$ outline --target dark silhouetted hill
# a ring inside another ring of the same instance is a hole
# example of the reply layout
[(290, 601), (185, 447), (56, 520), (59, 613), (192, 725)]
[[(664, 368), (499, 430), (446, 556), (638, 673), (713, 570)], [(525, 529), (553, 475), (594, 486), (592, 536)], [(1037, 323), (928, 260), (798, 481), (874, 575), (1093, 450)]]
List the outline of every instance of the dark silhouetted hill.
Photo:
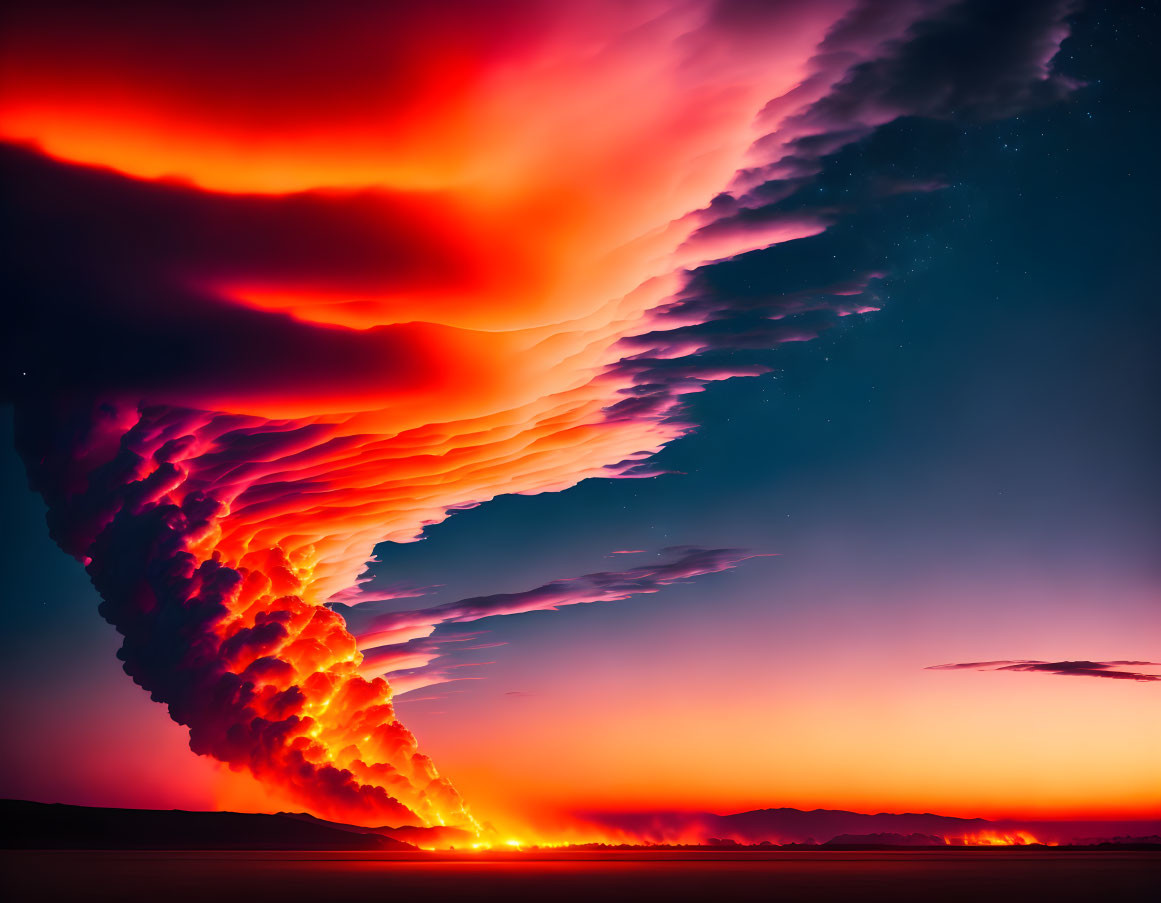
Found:
[(147, 850), (415, 850), (411, 844), (362, 829), (340, 826), (316, 819), (305, 821), (282, 813), (277, 815), (195, 811), (98, 808), (0, 799), (0, 846), (9, 849), (124, 849)]
[(398, 827), (384, 826), (366, 827), (325, 821), (304, 813), (278, 813), (286, 817), (310, 823), (328, 826), (359, 833), (371, 833), (402, 841), (420, 848), (436, 849), (459, 848), (469, 847), (480, 838), (465, 829), (445, 826), (402, 826)]
[(992, 827), (993, 823), (977, 818), (968, 819), (930, 814), (892, 813), (864, 814), (842, 810), (770, 808), (725, 815), (693, 812), (583, 813), (585, 820), (606, 825), (653, 842), (663, 842), (673, 837), (730, 839), (746, 845), (766, 841), (777, 844), (792, 843), (822, 843), (840, 835), (861, 835), (884, 834), (899, 835), (924, 834), (949, 840), (970, 836)]
[(880, 843), (865, 839), (873, 835), (922, 835), (934, 839), (936, 844), (970, 844), (980, 837), (1021, 837), (1012, 843), (1037, 842), (1063, 844), (1078, 842), (1093, 843), (1120, 837), (1144, 837), (1158, 833), (1161, 823), (1156, 820), (1077, 820), (1043, 821), (1007, 819), (992, 821), (981, 818), (965, 818), (926, 813), (859, 813), (846, 810), (771, 808), (724, 815), (702, 812), (659, 811), (628, 813), (589, 812), (577, 813), (587, 822), (638, 838), (645, 843), (708, 843), (735, 842), (741, 844), (823, 844), (843, 836), (860, 838), (851, 844)]
[(717, 821), (718, 835), (732, 836), (752, 842), (768, 839), (774, 842), (802, 842), (811, 837), (823, 842), (841, 835), (899, 835), (922, 834), (945, 838), (969, 836), (991, 827), (989, 822), (980, 818), (967, 819), (924, 813), (888, 813), (864, 814), (841, 810), (820, 809), (805, 811), (787, 808), (757, 810), (723, 816), (713, 816)]

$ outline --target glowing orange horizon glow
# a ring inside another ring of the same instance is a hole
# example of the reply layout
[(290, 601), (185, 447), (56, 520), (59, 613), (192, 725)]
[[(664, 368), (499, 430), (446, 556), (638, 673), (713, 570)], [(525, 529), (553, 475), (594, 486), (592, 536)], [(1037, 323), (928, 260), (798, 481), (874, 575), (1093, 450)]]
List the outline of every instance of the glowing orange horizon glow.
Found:
[(968, 846), (1019, 846), (1031, 844), (1039, 844), (1049, 846), (1059, 845), (1054, 841), (1048, 840), (1041, 840), (1028, 831), (1016, 830), (1014, 831), (986, 831), (955, 838), (949, 838), (947, 842)]

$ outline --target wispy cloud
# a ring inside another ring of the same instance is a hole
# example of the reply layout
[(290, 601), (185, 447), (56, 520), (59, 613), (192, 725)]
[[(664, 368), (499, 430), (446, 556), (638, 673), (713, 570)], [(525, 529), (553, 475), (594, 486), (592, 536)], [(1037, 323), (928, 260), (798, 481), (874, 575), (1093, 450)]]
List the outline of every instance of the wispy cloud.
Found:
[(482, 649), (501, 644), (470, 642), (479, 639), (480, 633), (435, 633), (445, 625), (468, 623), (490, 617), (554, 610), (571, 605), (625, 600), (635, 595), (656, 593), (665, 586), (684, 583), (694, 578), (731, 569), (744, 560), (765, 555), (742, 549), (709, 549), (687, 546), (663, 548), (657, 561), (620, 571), (602, 571), (571, 578), (561, 578), (525, 591), (472, 597), (422, 609), (385, 613), (371, 620), (356, 636), (364, 657), (363, 672), (388, 676), (397, 693), (452, 680), (469, 679), (464, 673), (449, 670), (455, 666), (437, 660), (453, 651)]
[(1161, 681), (1161, 675), (1123, 669), (1134, 667), (1159, 668), (1161, 663), (1144, 661), (1063, 661), (1051, 662), (1032, 660), (1000, 660), (980, 662), (956, 663), (928, 666), (927, 670), (1012, 671), (1139, 681)]

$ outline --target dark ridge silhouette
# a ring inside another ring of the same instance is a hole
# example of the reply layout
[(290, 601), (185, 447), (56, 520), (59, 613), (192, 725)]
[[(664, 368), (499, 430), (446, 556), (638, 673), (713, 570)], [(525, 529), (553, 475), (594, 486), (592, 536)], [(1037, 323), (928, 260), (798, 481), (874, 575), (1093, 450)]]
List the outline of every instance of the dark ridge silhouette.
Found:
[[(1021, 832), (1041, 841), (1058, 844), (1076, 843), (1081, 837), (1094, 844), (1119, 836), (1137, 838), (1159, 833), (1161, 822), (1155, 819), (1133, 820), (1075, 820), (1053, 821), (965, 818), (928, 813), (861, 813), (844, 810), (772, 808), (723, 815), (704, 812), (586, 812), (577, 814), (589, 823), (633, 835), (645, 843), (661, 844), (671, 842), (673, 838), (698, 839), (713, 846), (715, 841), (752, 845), (764, 842), (781, 845), (820, 845), (844, 835), (857, 837), (927, 835), (939, 845), (971, 844), (980, 835), (1018, 836)], [(863, 844), (884, 842), (861, 839), (853, 842)]]
[[(364, 826), (327, 821), (304, 813), (257, 814), (226, 812), (103, 808), (0, 799), (0, 850), (281, 851), (353, 851), (394, 852), (469, 849), (479, 838), (460, 828), (404, 826)], [(770, 809), (724, 816), (704, 813), (645, 813), (604, 819), (627, 830), (631, 823), (649, 821), (654, 834), (664, 825), (682, 827), (714, 825), (731, 829), (704, 834), (700, 840), (676, 843), (650, 838), (648, 830), (642, 830), (635, 842), (574, 844), (561, 849), (580, 851), (638, 850), (771, 851), (779, 848), (824, 850), (955, 849), (969, 833), (963, 826), (1003, 831), (1008, 823), (925, 814), (862, 814), (837, 810)], [(1157, 821), (1056, 823), (1056, 835), (1043, 834), (1059, 850), (1085, 848), (1161, 850)], [(831, 825), (936, 825), (942, 823), (944, 830), (831, 830)], [(1034, 831), (1050, 828), (1048, 823), (1026, 823)], [(741, 838), (737, 819), (753, 839)], [(1039, 842), (1014, 841), (1018, 845), (1043, 847)], [(999, 846), (975, 849), (1004, 849)]]
[(99, 808), (0, 799), (0, 847), (10, 849), (193, 850), (347, 850), (404, 851), (417, 849), (411, 844), (362, 829), (338, 825), (318, 820), (306, 821), (284, 814), (252, 814), (225, 812)]
[(770, 808), (725, 815), (693, 812), (629, 813), (581, 813), (585, 820), (629, 832), (647, 841), (660, 842), (674, 836), (730, 839), (746, 845), (766, 841), (774, 843), (821, 843), (839, 835), (893, 834), (898, 835), (924, 834), (946, 839), (969, 837), (997, 825), (982, 818), (961, 818), (925, 813), (889, 813), (867, 814), (848, 811), (819, 809), (808, 811), (790, 808)]
[(408, 825), (396, 827), (386, 826), (378, 826), (368, 827), (327, 821), (305, 813), (279, 813), (280, 816), (357, 833), (378, 835), (400, 841), (421, 848), (436, 848), (467, 847), (480, 838), (465, 829), (445, 826), (416, 826)]
[(719, 826), (741, 838), (776, 839), (801, 842), (811, 837), (823, 840), (841, 835), (896, 835), (926, 834), (943, 838), (970, 835), (991, 827), (993, 823), (981, 818), (968, 819), (925, 813), (887, 813), (867, 814), (838, 810), (819, 809), (808, 811), (786, 808), (757, 810), (717, 817)]
[(822, 845), (829, 848), (848, 846), (856, 846), (864, 848), (868, 846), (883, 847), (938, 847), (947, 845), (945, 839), (939, 836), (918, 833), (914, 833), (905, 835), (893, 833), (874, 833), (870, 834), (847, 834), (837, 835)]

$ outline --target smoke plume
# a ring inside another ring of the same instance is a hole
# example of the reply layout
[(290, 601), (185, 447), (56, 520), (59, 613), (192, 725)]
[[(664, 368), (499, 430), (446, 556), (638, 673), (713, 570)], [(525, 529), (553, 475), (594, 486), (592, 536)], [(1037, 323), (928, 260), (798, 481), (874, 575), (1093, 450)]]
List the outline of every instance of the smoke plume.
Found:
[[(845, 316), (875, 310), (875, 268), (820, 274), (776, 296), (736, 298), (713, 291), (710, 263), (821, 234), (850, 210), (806, 199), (826, 156), (902, 116), (1005, 115), (1068, 90), (1049, 65), (1064, 35), (1067, 5), (826, 0), (792, 5), (741, 2), (329, 4), (278, 4), (18, 3), (5, 13), (0, 128), (11, 209), (4, 242), (15, 303), (5, 347), (5, 395), (17, 405), (18, 441), (33, 485), (46, 498), (53, 539), (84, 563), (103, 600), (100, 613), (121, 632), (124, 670), (189, 731), (191, 749), (253, 774), (322, 816), (362, 823), (473, 824), (462, 802), (396, 717), (386, 671), (402, 671), (399, 645), (432, 657), (435, 627), (580, 602), (616, 600), (734, 565), (745, 553), (685, 549), (665, 563), (387, 616), (359, 643), (340, 615), (377, 542), (410, 542), (454, 511), (509, 493), (557, 492), (590, 477), (645, 477), (650, 457), (689, 429), (680, 402), (713, 382), (769, 369), (749, 354), (815, 336)], [(880, 182), (865, 200), (914, 189)]]

